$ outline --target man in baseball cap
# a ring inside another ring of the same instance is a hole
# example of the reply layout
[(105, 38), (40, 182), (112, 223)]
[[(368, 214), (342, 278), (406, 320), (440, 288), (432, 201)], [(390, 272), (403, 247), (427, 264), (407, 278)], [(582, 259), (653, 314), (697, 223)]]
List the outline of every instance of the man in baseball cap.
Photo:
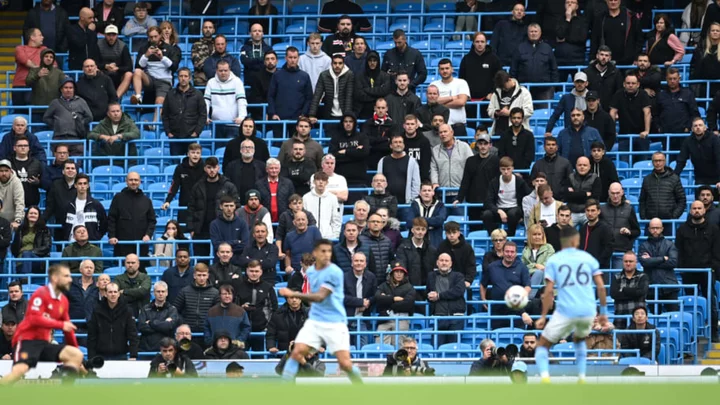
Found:
[(105, 35), (111, 34), (115, 34), (115, 35), (119, 34), (119, 32), (118, 27), (112, 24), (109, 24), (105, 29)]
[(600, 93), (596, 91), (588, 91), (585, 97), (587, 108), (584, 113), (585, 115), (585, 122), (587, 126), (595, 128), (599, 132), (605, 146), (605, 150), (608, 151), (612, 150), (617, 138), (615, 121), (611, 117), (600, 105)]
[(587, 87), (589, 83), (586, 73), (582, 72), (577, 72), (574, 76), (574, 87), (571, 92), (563, 95), (556, 106), (553, 113), (547, 122), (545, 136), (553, 136), (552, 131), (561, 115), (564, 115), (564, 125), (566, 128), (570, 127), (571, 121), (571, 111), (575, 108), (585, 111), (587, 109), (586, 98), (588, 92)]

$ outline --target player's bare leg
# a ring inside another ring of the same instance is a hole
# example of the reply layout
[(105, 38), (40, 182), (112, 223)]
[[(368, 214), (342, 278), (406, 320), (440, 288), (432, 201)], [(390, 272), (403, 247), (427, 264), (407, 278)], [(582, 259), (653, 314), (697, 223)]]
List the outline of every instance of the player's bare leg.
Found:
[(0, 385), (9, 385), (14, 383), (20, 380), (30, 369), (29, 365), (22, 363), (18, 363), (13, 366), (10, 373), (5, 375), (0, 381)]
[(349, 379), (355, 384), (362, 384), (362, 379), (361, 374), (358, 368), (353, 366), (350, 353), (351, 352), (343, 350), (341, 351), (336, 351), (333, 355), (337, 358), (339, 367), (348, 374)]

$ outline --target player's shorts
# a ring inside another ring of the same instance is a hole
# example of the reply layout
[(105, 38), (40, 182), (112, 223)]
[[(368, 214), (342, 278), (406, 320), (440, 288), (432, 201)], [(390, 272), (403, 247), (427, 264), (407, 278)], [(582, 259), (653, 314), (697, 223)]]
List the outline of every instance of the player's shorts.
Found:
[(333, 354), (339, 351), (349, 351), (350, 347), (349, 343), (350, 341), (349, 332), (346, 323), (334, 323), (320, 322), (312, 320), (307, 320), (295, 338), (295, 343), (302, 343), (316, 349), (320, 348), (324, 345), (329, 353)]
[(14, 351), (13, 360), (13, 364), (26, 364), (31, 368), (35, 368), (38, 362), (60, 362), (59, 355), (66, 345), (62, 344), (51, 344), (50, 342), (42, 340), (23, 340), (18, 343)]
[(594, 316), (587, 317), (571, 318), (567, 317), (556, 312), (548, 322), (543, 330), (542, 335), (544, 338), (552, 343), (556, 343), (562, 339), (567, 338), (572, 333), (575, 338), (585, 338), (591, 333)]

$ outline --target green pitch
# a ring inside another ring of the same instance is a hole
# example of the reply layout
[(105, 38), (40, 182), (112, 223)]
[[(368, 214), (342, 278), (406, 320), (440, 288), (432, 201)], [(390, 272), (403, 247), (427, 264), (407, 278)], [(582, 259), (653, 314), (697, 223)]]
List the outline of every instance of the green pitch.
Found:
[(5, 404), (66, 404), (70, 405), (87, 404), (100, 405), (157, 404), (185, 404), (202, 405), (230, 403), (263, 404), (318, 405), (352, 405), (445, 404), (458, 403), (502, 405), (526, 403), (556, 405), (625, 405), (657, 405), (687, 403), (716, 403), (720, 397), (720, 385), (681, 385), (677, 384), (631, 385), (448, 385), (409, 385), (399, 386), (377, 385), (354, 386), (284, 385), (268, 382), (244, 383), (249, 380), (241, 379), (234, 383), (209, 383), (198, 380), (176, 381), (166, 384), (145, 383), (141, 382), (114, 385), (75, 386), (24, 385), (0, 388), (0, 397)]

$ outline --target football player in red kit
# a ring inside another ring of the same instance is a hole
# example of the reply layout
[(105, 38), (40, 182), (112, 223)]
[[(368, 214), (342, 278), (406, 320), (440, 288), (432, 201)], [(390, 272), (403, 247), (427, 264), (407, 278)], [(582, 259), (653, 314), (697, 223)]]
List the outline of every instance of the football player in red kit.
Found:
[[(82, 365), (84, 355), (79, 349), (75, 334), (76, 326), (70, 322), (69, 311), (69, 303), (64, 294), (69, 290), (72, 281), (70, 272), (68, 267), (63, 265), (52, 265), (48, 271), (49, 285), (40, 288), (31, 296), (25, 318), (19, 325), (13, 338), (13, 367), (10, 373), (3, 377), (0, 384), (10, 384), (20, 379), (40, 361), (63, 363), (64, 369), (70, 374), (77, 374), (85, 371)], [(65, 344), (51, 344), (52, 334), (55, 329), (64, 331)]]

